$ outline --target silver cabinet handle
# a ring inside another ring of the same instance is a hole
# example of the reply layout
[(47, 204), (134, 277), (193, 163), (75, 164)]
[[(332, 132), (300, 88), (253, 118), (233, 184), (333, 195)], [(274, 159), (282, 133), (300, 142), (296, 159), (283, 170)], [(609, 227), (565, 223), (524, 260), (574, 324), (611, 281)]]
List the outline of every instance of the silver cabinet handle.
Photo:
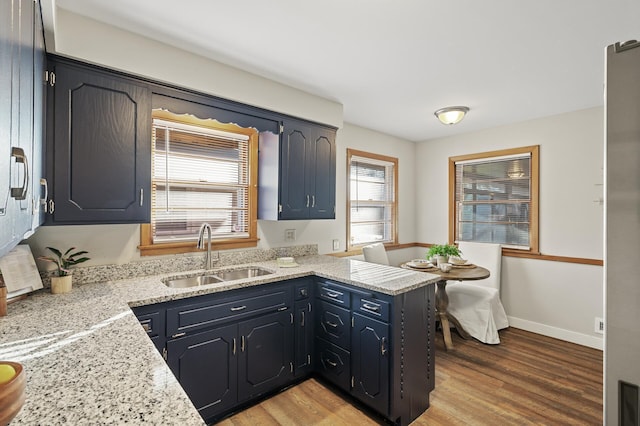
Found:
[(301, 311), (301, 327), (304, 327), (305, 325), (305, 311)]
[(245, 350), (245, 336), (241, 336), (241, 351), (244, 352)]
[(47, 212), (47, 208), (48, 190), (48, 183), (46, 179), (41, 177), (40, 181), (40, 185), (44, 187), (44, 197), (39, 200), (40, 205), (42, 205), (45, 213)]
[(16, 163), (20, 163), (24, 164), (24, 173), (22, 185), (21, 187), (11, 187), (11, 197), (17, 200), (25, 200), (26, 198), (29, 181), (29, 170), (27, 158), (24, 153), (24, 149), (17, 147), (12, 147), (11, 156), (16, 158)]
[(334, 299), (339, 297), (342, 293), (338, 292), (334, 292), (329, 290), (327, 290), (325, 294), (329, 297)]
[(331, 327), (333, 328), (337, 328), (338, 326), (338, 324), (336, 323), (334, 323), (330, 321), (326, 320), (325, 323)]
[(306, 207), (309, 207), (309, 196), (307, 193), (306, 198)]
[(246, 307), (244, 304), (243, 306), (233, 307), (229, 309), (234, 312), (239, 311), (241, 311), (247, 308)]
[(142, 207), (143, 206), (144, 194), (143, 188), (141, 188), (140, 191), (140, 198), (139, 196), (140, 200), (139, 205)]
[(384, 356), (385, 356), (388, 351), (388, 350), (386, 347), (386, 337), (382, 337), (381, 342), (381, 355)]
[(310, 207), (315, 207), (315, 195), (312, 195), (312, 206)]
[(366, 303), (363, 303), (362, 308), (367, 310), (375, 312), (379, 312), (380, 310), (380, 306), (370, 304)]
[(234, 337), (232, 341), (232, 352), (234, 356), (236, 353), (236, 338)]
[(49, 213), (52, 214), (54, 213), (55, 208), (55, 204), (53, 200), (49, 200)]
[(332, 367), (334, 368), (337, 367), (338, 364), (335, 362), (328, 359), (326, 359), (327, 364), (328, 364)]

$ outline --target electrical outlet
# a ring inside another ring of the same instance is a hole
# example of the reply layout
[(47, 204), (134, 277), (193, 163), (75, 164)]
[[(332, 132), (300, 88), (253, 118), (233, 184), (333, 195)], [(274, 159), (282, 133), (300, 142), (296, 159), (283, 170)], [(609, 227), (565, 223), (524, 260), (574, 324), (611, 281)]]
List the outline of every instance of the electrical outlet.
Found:
[(333, 248), (334, 252), (335, 250), (339, 250), (339, 239), (333, 239)]
[(600, 334), (604, 334), (604, 322), (603, 318), (596, 317), (595, 320), (595, 332)]
[(295, 241), (296, 239), (296, 229), (286, 229), (285, 232), (285, 241), (290, 242)]

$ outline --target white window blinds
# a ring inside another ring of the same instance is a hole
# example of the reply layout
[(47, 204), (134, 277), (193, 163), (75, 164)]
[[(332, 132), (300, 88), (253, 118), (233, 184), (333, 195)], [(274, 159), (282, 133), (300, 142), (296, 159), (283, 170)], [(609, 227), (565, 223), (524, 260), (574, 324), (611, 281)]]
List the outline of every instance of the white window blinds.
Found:
[(505, 248), (530, 249), (532, 196), (531, 154), (526, 153), (478, 160), (460, 161), (455, 163), (455, 195), (456, 241), (471, 241), (501, 243)]
[(395, 170), (397, 163), (383, 160), (354, 155), (350, 156), (349, 174), (350, 186), (349, 190), (350, 228), (350, 245), (361, 245), (373, 242), (391, 242), (395, 240), (395, 204), (396, 200), (395, 187)]
[(214, 238), (247, 238), (249, 234), (249, 216), (248, 212), (249, 198), (249, 138), (245, 135), (182, 123), (154, 119), (152, 138), (152, 216), (151, 225), (153, 242), (185, 241), (197, 239), (197, 233), (202, 223), (207, 222), (212, 226)]

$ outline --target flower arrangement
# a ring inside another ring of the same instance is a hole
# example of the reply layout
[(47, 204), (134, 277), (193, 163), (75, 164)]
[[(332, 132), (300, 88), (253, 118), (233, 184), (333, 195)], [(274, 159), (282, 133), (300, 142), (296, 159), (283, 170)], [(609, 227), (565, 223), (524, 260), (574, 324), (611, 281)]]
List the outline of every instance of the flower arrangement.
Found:
[(57, 275), (60, 277), (68, 276), (70, 273), (70, 268), (75, 265), (90, 260), (90, 257), (77, 257), (89, 253), (86, 251), (80, 251), (72, 252), (77, 249), (74, 247), (70, 248), (63, 253), (58, 249), (51, 247), (45, 247), (56, 256), (40, 256), (38, 259), (54, 263), (57, 267)]

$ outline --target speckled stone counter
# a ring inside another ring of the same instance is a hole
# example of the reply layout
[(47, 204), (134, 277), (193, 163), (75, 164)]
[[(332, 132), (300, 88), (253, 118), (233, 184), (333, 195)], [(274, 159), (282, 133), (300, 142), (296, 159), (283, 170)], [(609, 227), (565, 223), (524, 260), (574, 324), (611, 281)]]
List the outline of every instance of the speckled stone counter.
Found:
[[(203, 421), (131, 311), (131, 307), (263, 284), (310, 275), (316, 275), (392, 295), (437, 282), (438, 277), (434, 275), (327, 256), (307, 256), (296, 258), (299, 267), (279, 268), (275, 260), (249, 263), (274, 271), (271, 275), (182, 289), (170, 289), (161, 282), (164, 278), (202, 273), (202, 270), (176, 274), (165, 274), (74, 286), (72, 293), (53, 295), (46, 290), (31, 295), (28, 299), (11, 304), (6, 317), (0, 319), (0, 359), (18, 361), (24, 365), (27, 373), (27, 400), (21, 411), (11, 424), (42, 425), (72, 424), (79, 425), (161, 424), (166, 425), (202, 425)], [(218, 269), (234, 269), (241, 264)]]

